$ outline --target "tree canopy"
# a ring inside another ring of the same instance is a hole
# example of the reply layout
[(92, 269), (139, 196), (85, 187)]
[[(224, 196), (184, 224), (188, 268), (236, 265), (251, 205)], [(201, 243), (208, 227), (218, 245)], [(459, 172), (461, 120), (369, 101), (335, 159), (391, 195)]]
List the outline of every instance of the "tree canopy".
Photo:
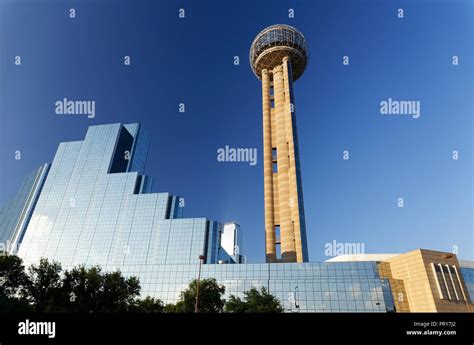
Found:
[(56, 262), (52, 262), (47, 259), (41, 259), (38, 265), (32, 265), (25, 270), (21, 259), (16, 256), (0, 255), (0, 311), (27, 311), (32, 309), (38, 312), (106, 312), (138, 311), (149, 312), (163, 312), (163, 304), (159, 299), (149, 298), (142, 300), (138, 299), (140, 292), (140, 284), (138, 278), (134, 277), (125, 278), (120, 271), (110, 272), (103, 272), (99, 266), (92, 267), (78, 266), (63, 272), (61, 265)]
[(260, 291), (253, 287), (248, 291), (244, 292), (245, 296), (243, 300), (240, 298), (233, 295), (230, 296), (229, 299), (225, 305), (225, 312), (244, 313), (279, 313), (283, 312), (283, 308), (278, 298), (268, 292), (266, 288), (262, 287)]
[(79, 266), (65, 272), (63, 280), (62, 292), (61, 297), (65, 298), (63, 305), (66, 306), (67, 311), (92, 312), (118, 312), (127, 311), (130, 309), (136, 309), (137, 302), (134, 300), (140, 295), (140, 286), (139, 281), (136, 277), (127, 278), (123, 277), (120, 271), (112, 272), (102, 272), (101, 268), (97, 266), (87, 268), (83, 266)]
[(12, 256), (1, 254), (0, 257), (0, 310), (6, 312), (13, 312), (30, 311), (32, 308), (25, 297), (25, 285), (27, 281), (27, 278), (24, 267), (20, 258), (16, 256)]
[(160, 313), (165, 312), (165, 307), (162, 301), (149, 296), (146, 297), (146, 298), (142, 300), (138, 300), (133, 308), (131, 308), (131, 311), (143, 312), (148, 313)]
[[(225, 292), (225, 288), (223, 285), (219, 285), (213, 277), (209, 279), (204, 279), (199, 281), (199, 312), (208, 313), (215, 313), (222, 312), (225, 304), (225, 301), (221, 298)], [(195, 311), (196, 298), (197, 294), (197, 286), (198, 282), (196, 279), (190, 282), (188, 288), (180, 293), (180, 300), (177, 302), (175, 311), (180, 312), (186, 312), (190, 313)]]
[(56, 311), (57, 307), (56, 303), (58, 299), (62, 285), (61, 274), (62, 269), (60, 264), (56, 262), (50, 262), (46, 259), (42, 258), (40, 261), (39, 265), (32, 265), (28, 268), (27, 275), (27, 279), (25, 285), (25, 298), (34, 305), (37, 312), (43, 312)]

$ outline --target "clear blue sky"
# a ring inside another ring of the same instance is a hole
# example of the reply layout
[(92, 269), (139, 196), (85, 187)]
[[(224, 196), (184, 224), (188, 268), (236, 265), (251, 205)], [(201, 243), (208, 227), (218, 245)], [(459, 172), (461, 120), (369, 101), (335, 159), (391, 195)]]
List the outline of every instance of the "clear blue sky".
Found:
[[(474, 259), (473, 210), (473, 21), (474, 6), (472, 1), (234, 1), (22, 1), (0, 0), (0, 204), (16, 193), (25, 174), (44, 162), (51, 162), (60, 141), (82, 140), (89, 125), (119, 122), (141, 122), (153, 136), (146, 172), (155, 180), (155, 191), (166, 191), (186, 198), (185, 217), (204, 216), (224, 222), (234, 220), (241, 224), (245, 238), (244, 249), (250, 261), (264, 261), (262, 125), (260, 84), (251, 71), (248, 61), (249, 47), (256, 34), (267, 25), (282, 23), (293, 25), (303, 32), (310, 46), (311, 61), (304, 75), (294, 84), (310, 261), (325, 260), (324, 245), (331, 241), (364, 243), (366, 253), (403, 252), (419, 248), (449, 251), (456, 245), (461, 258)], [(55, 115), (54, 102), (64, 97), (76, 100), (96, 100), (96, 118)], [(379, 115), (379, 103), (390, 98), (397, 100), (420, 100), (421, 118)], [(217, 149), (225, 146), (258, 148), (258, 165), (217, 162)], [(124, 55), (131, 55), (132, 66), (123, 66)], [(178, 19), (178, 8), (185, 8), (186, 19)], [(76, 8), (76, 19), (68, 18), (69, 8)], [(343, 150), (350, 150), (350, 161), (342, 160)], [(397, 18), (397, 8), (404, 8), (405, 19)], [(186, 113), (177, 112), (180, 101), (186, 104)], [(459, 66), (452, 66), (452, 55), (459, 55)], [(397, 208), (398, 197), (404, 197), (405, 208)], [(342, 65), (343, 55), (350, 56), (350, 66)], [(451, 160), (452, 150), (459, 151), (459, 161)], [(16, 162), (13, 153), (21, 149), (22, 159)], [(22, 66), (13, 65), (17, 54), (22, 58)], [(240, 56), (241, 65), (234, 67), (233, 56)], [(288, 8), (294, 8), (296, 18), (288, 18)]]

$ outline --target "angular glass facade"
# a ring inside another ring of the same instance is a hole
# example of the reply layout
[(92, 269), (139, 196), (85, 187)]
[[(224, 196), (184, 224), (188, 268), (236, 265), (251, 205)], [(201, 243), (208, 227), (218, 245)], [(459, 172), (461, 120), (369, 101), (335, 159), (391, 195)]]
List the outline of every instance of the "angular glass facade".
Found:
[(24, 179), (18, 193), (15, 197), (0, 208), (0, 243), (2, 246), (0, 250), (8, 252), (16, 251), (17, 245), (21, 241), (31, 217), (49, 171), (50, 165), (45, 164), (28, 174)]
[(215, 278), (226, 287), (226, 296), (233, 294), (241, 297), (251, 287), (265, 287), (282, 301), (286, 311), (293, 312), (321, 311), (326, 312), (384, 312), (393, 310), (393, 302), (388, 281), (380, 278), (376, 262), (236, 264), (216, 264), (220, 261), (233, 262), (232, 258), (221, 246), (222, 224), (205, 218), (183, 218), (183, 199), (166, 193), (152, 193), (152, 179), (143, 174), (150, 140), (139, 124), (111, 124), (90, 127), (83, 141), (64, 142), (60, 144), (51, 166), (45, 165), (26, 179), (18, 196), (3, 207), (0, 216), (0, 232), (4, 241), (13, 237), (20, 243), (18, 254), (27, 265), (37, 263), (43, 257), (58, 261), (66, 270), (80, 264), (101, 266), (107, 270), (119, 269), (127, 276), (136, 276), (140, 279), (143, 296), (149, 295), (162, 299), (165, 303), (176, 302), (180, 293), (198, 273), (200, 255), (206, 255), (201, 278)]
[(150, 137), (137, 124), (125, 125), (113, 124), (90, 127), (84, 141), (61, 143), (56, 154), (47, 179), (23, 238), (18, 254), (23, 258), (26, 264), (37, 262), (42, 257), (49, 257), (67, 266), (81, 264), (95, 264), (120, 268), (125, 265), (170, 264), (188, 264), (198, 261), (198, 256), (207, 252), (207, 263), (217, 262), (219, 224), (204, 218), (187, 219), (181, 218), (183, 213), (179, 198), (166, 193), (151, 193), (151, 177), (139, 174), (144, 171)]

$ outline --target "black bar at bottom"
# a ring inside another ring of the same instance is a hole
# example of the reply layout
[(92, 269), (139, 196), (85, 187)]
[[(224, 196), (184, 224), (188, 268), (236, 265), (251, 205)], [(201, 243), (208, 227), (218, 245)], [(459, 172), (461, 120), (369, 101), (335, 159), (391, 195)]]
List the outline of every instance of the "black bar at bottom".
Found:
[[(321, 314), (302, 313), (298, 314), (138, 314), (34, 314), (0, 313), (0, 345), (19, 344), (474, 344), (474, 314), (439, 314), (431, 313), (395, 314), (345, 313), (331, 314), (327, 313)], [(43, 335), (19, 334), (22, 323), (24, 332), (27, 320), (30, 327), (33, 322), (55, 322), (54, 339), (46, 324), (35, 325), (37, 330), (43, 329)]]

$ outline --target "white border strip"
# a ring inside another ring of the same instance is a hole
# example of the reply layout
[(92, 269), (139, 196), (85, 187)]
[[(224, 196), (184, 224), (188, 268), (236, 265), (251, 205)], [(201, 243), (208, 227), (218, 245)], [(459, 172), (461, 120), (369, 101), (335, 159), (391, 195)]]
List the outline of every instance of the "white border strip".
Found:
[(455, 286), (454, 282), (449, 265), (447, 264), (445, 264), (446, 267), (448, 271), (453, 288), (453, 289), (455, 293), (456, 298), (459, 302), (460, 299)]
[(463, 297), (465, 302), (468, 302), (463, 286), (458, 273), (457, 267), (454, 264), (453, 266), (457, 280), (460, 286)]

